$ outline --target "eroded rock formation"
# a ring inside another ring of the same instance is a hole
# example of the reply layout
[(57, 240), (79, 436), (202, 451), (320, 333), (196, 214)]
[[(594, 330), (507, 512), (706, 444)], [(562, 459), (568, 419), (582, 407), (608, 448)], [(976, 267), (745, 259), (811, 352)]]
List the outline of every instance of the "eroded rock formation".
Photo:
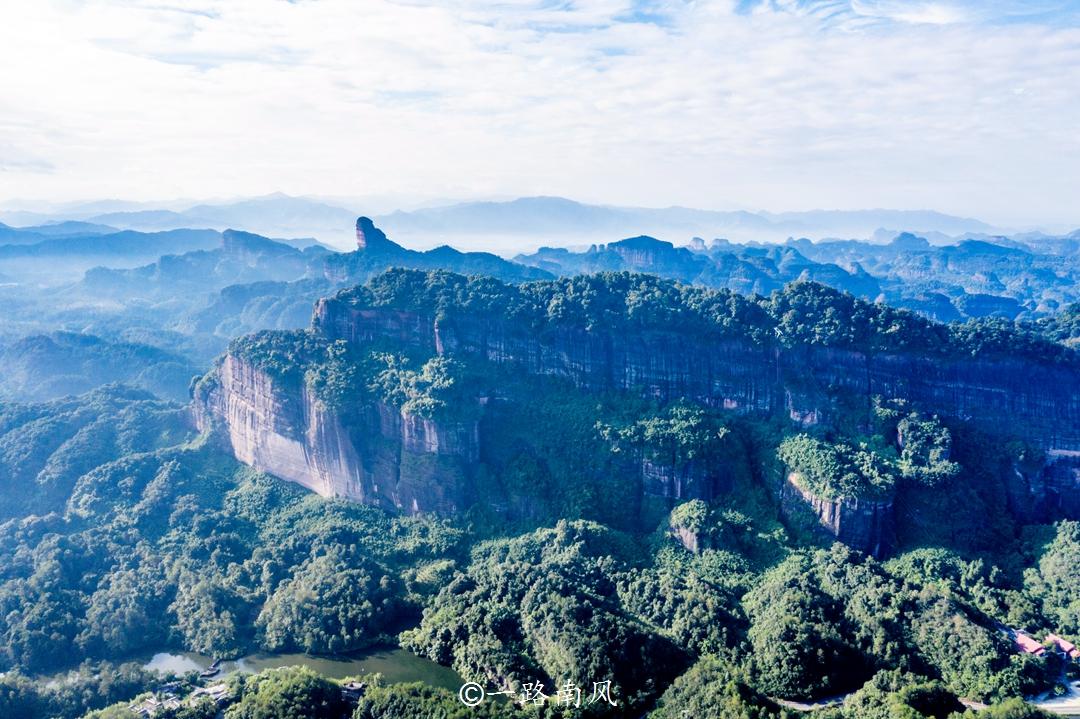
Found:
[[(783, 414), (802, 427), (829, 421), (841, 396), (848, 406), (870, 406), (873, 396), (902, 397), (921, 410), (971, 422), (991, 431), (1022, 437), (1053, 454), (1080, 452), (1080, 380), (1071, 369), (1019, 359), (947, 358), (898, 353), (872, 355), (819, 347), (787, 347), (654, 329), (631, 332), (594, 331), (567, 326), (546, 328), (542, 333), (489, 315), (458, 313), (450, 317), (383, 307), (358, 307), (340, 298), (324, 298), (315, 305), (313, 330), (327, 340), (341, 340), (362, 350), (376, 343), (407, 348), (421, 355), (451, 355), (488, 361), (524, 373), (567, 378), (583, 391), (622, 390), (664, 400), (685, 397), (710, 406), (739, 412)], [(470, 468), (478, 462), (482, 439), (476, 422), (448, 423), (412, 416), (384, 403), (331, 412), (303, 386), (281, 387), (238, 356), (228, 355), (196, 401), (200, 428), (220, 427), (237, 459), (320, 493), (407, 511), (453, 511), (470, 503)], [(810, 496), (787, 481), (780, 492), (782, 502), (799, 501), (809, 506), (825, 529), (852, 546), (880, 555), (892, 544), (892, 510), (889, 501), (831, 500)], [(1038, 515), (1079, 515), (1080, 478), (1075, 461), (1067, 457), (1016, 485), (1012, 504), (1028, 506)], [(641, 492), (672, 499), (713, 497), (723, 478), (676, 474), (662, 466), (641, 462)], [(359, 227), (364, 242), (373, 238), (367, 227)]]
[(478, 453), (478, 431), (475, 423), (442, 423), (413, 415), (381, 403), (359, 407), (346, 424), (340, 413), (328, 409), (304, 386), (285, 388), (243, 358), (230, 354), (223, 359), (213, 380), (202, 387), (196, 403), (196, 421), (201, 430), (218, 430), (236, 458), (246, 464), (304, 486), (325, 497), (339, 497), (409, 512), (428, 511), (452, 512), (462, 507), (467, 489), (462, 479), (468, 466), (476, 462)]
[(782, 348), (752, 345), (738, 340), (717, 340), (676, 332), (615, 333), (566, 328), (539, 335), (492, 318), (480, 316), (437, 321), (434, 317), (391, 309), (355, 308), (332, 297), (317, 302), (313, 320), (316, 330), (331, 339), (341, 339), (360, 347), (382, 337), (434, 354), (461, 353), (519, 367), (524, 372), (565, 377), (584, 389), (621, 389), (667, 400), (686, 396), (712, 406), (741, 411), (784, 411), (806, 425), (829, 418), (838, 391), (861, 399), (869, 407), (872, 396), (903, 397), (922, 410), (973, 422), (993, 432), (1007, 431), (1047, 450), (1080, 450), (1080, 376), (1070, 369), (1014, 359), (967, 359), (884, 353), (870, 356), (859, 352), (815, 347)]
[(816, 518), (821, 528), (834, 538), (853, 548), (879, 557), (888, 553), (895, 545), (893, 499), (841, 498), (831, 499), (817, 496), (800, 484), (798, 473), (790, 472), (786, 476), (780, 491), (781, 507), (785, 514), (791, 517), (808, 509)]

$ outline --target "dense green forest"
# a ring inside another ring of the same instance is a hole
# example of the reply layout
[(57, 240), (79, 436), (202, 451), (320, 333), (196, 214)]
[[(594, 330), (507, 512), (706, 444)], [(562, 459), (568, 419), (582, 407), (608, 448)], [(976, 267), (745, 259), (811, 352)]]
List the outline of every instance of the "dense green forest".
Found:
[[(725, 502), (680, 504), (669, 519), (702, 537), (701, 550), (689, 551), (665, 529), (637, 535), (588, 521), (563, 521), (509, 538), (492, 538), (491, 519), (480, 512), (474, 521), (397, 517), (349, 502), (322, 499), (233, 464), (199, 441), (145, 452), (137, 458), (100, 456), (63, 503), (39, 517), (9, 519), (4, 525), (3, 637), (6, 699), (27, 716), (70, 715), (152, 685), (137, 673), (114, 689), (71, 697), (41, 690), (23, 677), (71, 662), (71, 651), (97, 661), (136, 654), (141, 646), (173, 645), (224, 656), (255, 647), (337, 653), (400, 637), (403, 646), (456, 668), (463, 676), (499, 683), (574, 680), (584, 686), (596, 675), (613, 679), (619, 704), (640, 712), (662, 696), (657, 716), (685, 704), (768, 711), (766, 696), (807, 698), (854, 690), (884, 671), (899, 672), (903, 685), (932, 680), (949, 696), (998, 701), (1053, 686), (1059, 666), (1033, 659), (1022, 661), (996, 627), (997, 622), (1076, 635), (1080, 626), (1074, 595), (1080, 556), (1080, 525), (1069, 522), (1026, 529), (1007, 550), (990, 556), (973, 547), (908, 549), (882, 563), (842, 548), (800, 549), (822, 541), (779, 522), (771, 496), (750, 484)], [(427, 702), (453, 705), (456, 700), (389, 686), (365, 700), (400, 712), (370, 716), (422, 716)], [(702, 672), (721, 675), (731, 688), (687, 696)], [(549, 518), (576, 505), (582, 514), (604, 514), (604, 502), (579, 499), (552, 506)], [(735, 426), (729, 432), (745, 437), (766, 428)]]
[[(584, 393), (559, 377), (525, 377), (467, 357), (425, 357), (391, 343), (375, 343), (367, 353), (308, 331), (259, 333), (234, 342), (231, 348), (285, 385), (306, 388), (345, 418), (376, 402), (419, 417), (479, 422), (486, 440), (470, 476), (472, 502), (455, 516), (397, 514), (340, 499), (322, 498), (235, 462), (220, 435), (195, 433), (186, 408), (119, 385), (45, 404), (0, 404), (0, 712), (15, 717), (129, 717), (129, 700), (159, 684), (130, 660), (167, 646), (227, 658), (253, 651), (340, 654), (393, 643), (512, 697), (542, 684), (548, 703), (492, 700), (470, 710), (446, 690), (365, 678), (367, 690), (357, 703), (344, 702), (338, 684), (299, 668), (231, 678), (227, 719), (304, 716), (394, 719), (436, 716), (793, 717), (795, 703), (848, 695), (844, 703), (817, 711), (819, 717), (943, 717), (967, 711), (960, 700), (994, 705), (978, 716), (1037, 716), (1018, 699), (1062, 690), (1077, 665), (1018, 652), (1009, 629), (1080, 639), (1080, 523), (1057, 517), (1025, 518), (1009, 505), (1015, 477), (1046, 462), (1038, 449), (911, 406), (901, 398), (877, 398), (872, 412), (808, 428), (781, 416), (740, 414), (682, 399), (672, 402), (611, 391)], [(697, 332), (764, 343), (804, 343), (877, 352), (909, 348), (941, 356), (1020, 356), (1071, 367), (1073, 352), (1023, 329), (992, 323), (945, 326), (802, 282), (764, 300), (622, 274), (515, 285), (448, 274), (393, 271), (338, 297), (357, 306), (425, 309), (448, 321), (465, 311), (507, 318), (531, 333), (566, 324), (615, 331), (630, 326), (685, 326)], [(889, 500), (896, 508), (895, 540), (876, 558), (837, 543), (810, 512), (784, 506), (782, 487), (790, 479), (824, 501)], [(676, 498), (642, 491), (645, 464), (687, 479), (687, 494)], [(559, 689), (568, 682), (584, 690), (581, 707), (558, 706)], [(172, 712), (179, 719), (210, 716), (216, 707), (196, 702)], [(610, 701), (588, 702), (595, 682), (610, 682)], [(62, 668), (90, 678), (50, 684), (46, 678)], [(216, 381), (212, 373), (192, 387), (197, 397)], [(500, 399), (480, 406), (478, 394)]]
[(757, 343), (776, 341), (783, 345), (801, 344), (860, 350), (870, 353), (912, 351), (933, 355), (970, 357), (1002, 355), (1075, 366), (1078, 355), (1028, 326), (999, 319), (970, 320), (963, 323), (943, 324), (906, 310), (866, 301), (815, 282), (793, 282), (767, 297), (742, 295), (732, 291), (682, 284), (647, 274), (604, 273), (511, 285), (486, 276), (468, 276), (442, 271), (390, 270), (361, 285), (339, 292), (337, 298), (355, 307), (385, 307), (433, 314), (440, 319), (453, 319), (455, 315), (476, 315), (497, 318), (534, 332), (569, 326), (610, 331), (647, 327), (684, 329), (708, 337), (735, 337)]

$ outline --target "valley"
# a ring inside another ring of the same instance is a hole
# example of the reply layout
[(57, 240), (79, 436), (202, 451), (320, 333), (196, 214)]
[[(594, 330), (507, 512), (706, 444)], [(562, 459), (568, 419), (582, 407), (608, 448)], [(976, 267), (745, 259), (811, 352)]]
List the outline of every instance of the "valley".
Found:
[[(958, 713), (972, 701), (1009, 710), (1063, 687), (1077, 672), (1072, 662), (1026, 655), (1014, 642), (1014, 629), (1076, 637), (1080, 627), (1072, 598), (1080, 582), (1080, 376), (1066, 279), (1073, 255), (973, 240), (938, 247), (921, 240), (680, 248), (645, 236), (576, 252), (547, 250), (509, 260), (485, 253), (407, 250), (362, 216), (351, 253), (224, 230), (214, 246), (164, 255), (149, 264), (86, 269), (84, 276), (7, 288), (18, 301), (2, 320), (0, 435), (0, 656), (9, 705), (34, 716), (134, 711), (167, 679), (121, 657), (222, 657), (230, 701), (241, 707), (248, 691), (340, 692), (336, 682), (360, 675), (370, 690), (357, 704), (429, 712), (460, 705), (453, 682), (472, 681), (513, 696), (529, 683), (610, 681), (616, 703), (601, 715), (675, 717), (692, 706), (711, 715), (725, 705), (770, 718), (842, 694), (814, 717), (861, 717), (866, 706), (917, 708), (926, 696)], [(1007, 312), (974, 310), (1007, 302), (968, 302), (973, 261), (991, 267), (1002, 252), (1030, 255), (1034, 280), (1016, 285)], [(125, 677), (123, 688), (79, 694), (31, 679), (58, 670)], [(931, 284), (946, 298), (952, 314), (904, 306)], [(484, 703), (491, 716), (517, 716), (514, 702)], [(923, 255), (928, 263), (918, 276), (894, 269)]]

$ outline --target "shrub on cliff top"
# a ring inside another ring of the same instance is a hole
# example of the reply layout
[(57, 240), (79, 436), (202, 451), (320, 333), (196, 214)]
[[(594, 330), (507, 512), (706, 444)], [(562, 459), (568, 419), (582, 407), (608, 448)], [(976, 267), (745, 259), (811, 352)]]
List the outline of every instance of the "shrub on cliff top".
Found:
[(391, 354), (377, 354), (372, 357), (374, 367), (368, 387), (384, 401), (400, 408), (408, 414), (429, 418), (452, 411), (457, 415), (468, 414), (470, 410), (476, 408), (476, 402), (465, 393), (464, 367), (461, 363), (443, 356), (432, 357), (418, 369), (411, 369), (407, 357)]
[(691, 500), (675, 506), (670, 515), (669, 521), (670, 527), (680, 527), (692, 531), (698, 531), (705, 527), (709, 512), (708, 505), (701, 500)]
[(982, 357), (1014, 356), (1047, 364), (1078, 364), (1078, 355), (1070, 349), (1042, 337), (1025, 327), (1004, 321), (973, 321), (960, 325), (944, 325), (912, 312), (866, 301), (812, 281), (792, 282), (768, 298), (742, 296), (729, 290), (703, 288), (644, 274), (609, 272), (510, 285), (489, 277), (467, 277), (449, 272), (392, 269), (361, 286), (339, 292), (335, 299), (354, 307), (387, 307), (429, 315), (441, 320), (464, 316), (500, 321), (521, 329), (576, 328), (585, 330), (650, 329), (738, 338), (756, 344), (807, 345), (859, 351), (867, 354), (911, 352), (935, 356)]
[(692, 461), (707, 460), (718, 451), (718, 446), (728, 434), (728, 430), (701, 408), (681, 401), (666, 409), (621, 426), (615, 426), (597, 422), (597, 430), (603, 439), (612, 443), (612, 448), (615, 453), (627, 448), (639, 450), (651, 461), (660, 463), (679, 471)]
[(230, 343), (228, 353), (251, 363), (274, 379), (288, 383), (299, 383), (303, 378), (304, 369), (309, 362), (323, 354), (327, 343), (310, 330), (296, 330), (294, 331), (263, 331), (237, 338)]
[(798, 475), (796, 481), (816, 496), (828, 499), (876, 497), (888, 494), (894, 488), (897, 473), (894, 457), (889, 456), (892, 450), (871, 448), (865, 444), (856, 447), (843, 443), (830, 444), (804, 434), (786, 438), (779, 446), (776, 453), (781, 462)]

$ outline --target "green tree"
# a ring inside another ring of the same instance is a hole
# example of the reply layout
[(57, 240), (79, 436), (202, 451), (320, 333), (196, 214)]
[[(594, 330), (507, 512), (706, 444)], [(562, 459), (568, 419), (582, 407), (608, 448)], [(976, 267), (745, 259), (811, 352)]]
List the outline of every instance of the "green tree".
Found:
[(778, 719), (794, 715), (781, 708), (763, 695), (752, 689), (743, 673), (728, 661), (717, 656), (706, 656), (673, 682), (660, 698), (654, 711), (649, 714), (649, 719), (681, 719), (685, 717), (708, 717), (712, 719)]
[(1028, 590), (1042, 606), (1045, 613), (1052, 620), (1055, 630), (1074, 636), (1080, 636), (1080, 521), (1061, 521), (1056, 526), (1052, 541), (1040, 551), (1036, 567), (1029, 569), (1025, 576), (1025, 584)]
[(281, 583), (263, 606), (256, 623), (262, 631), (262, 645), (270, 651), (293, 650), (298, 649), (308, 653), (329, 654), (353, 651), (373, 643), (385, 637), (384, 629), (396, 619), (400, 608), (395, 581), (371, 561), (350, 562), (339, 556), (323, 555), (309, 560), (300, 566), (292, 578)]
[(239, 700), (227, 709), (225, 719), (342, 719), (348, 711), (348, 705), (342, 698), (339, 686), (306, 668), (298, 667), (287, 667), (265, 671), (248, 678), (243, 682)]

